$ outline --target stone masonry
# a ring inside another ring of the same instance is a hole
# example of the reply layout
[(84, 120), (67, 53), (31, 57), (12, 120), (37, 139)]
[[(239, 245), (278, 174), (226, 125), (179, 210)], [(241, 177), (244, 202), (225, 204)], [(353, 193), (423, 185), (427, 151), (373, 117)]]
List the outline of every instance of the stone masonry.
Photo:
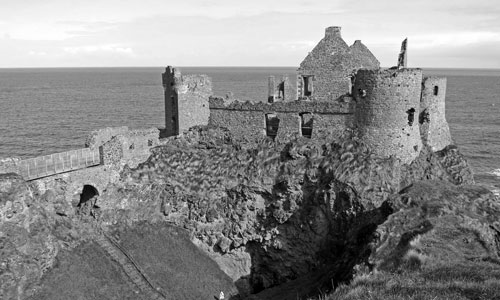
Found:
[(209, 115), (208, 99), (212, 92), (210, 78), (205, 75), (189, 75), (185, 76), (181, 75), (180, 71), (169, 66), (162, 75), (164, 91), (165, 91), (165, 118), (166, 122), (165, 131), (165, 136), (173, 136), (183, 132), (193, 126), (207, 124)]
[[(178, 134), (190, 126), (173, 129), (171, 117), (178, 116), (190, 125), (210, 125), (229, 129), (236, 138), (251, 142), (268, 137), (277, 141), (287, 141), (295, 137), (320, 138), (327, 135), (339, 136), (347, 129), (356, 131), (361, 139), (370, 146), (374, 153), (381, 156), (393, 156), (408, 164), (418, 156), (424, 145), (437, 152), (452, 143), (445, 115), (445, 101), (446, 79), (433, 77), (424, 78), (420, 69), (407, 69), (407, 38), (403, 41), (397, 67), (386, 70), (380, 69), (379, 62), (365, 45), (358, 40), (349, 47), (342, 38), (339, 27), (327, 27), (325, 36), (303, 61), (297, 71), (297, 93), (291, 99), (287, 76), (277, 83), (273, 75), (268, 78), (268, 102), (241, 102), (235, 99), (209, 98), (209, 119), (207, 120), (207, 107), (203, 106), (211, 93), (210, 80), (205, 76), (185, 78), (177, 71), (169, 66), (164, 76), (165, 102), (167, 118), (166, 128), (170, 135)], [(170, 103), (182, 94), (186, 106), (178, 105), (178, 115)]]
[(210, 116), (209, 125), (228, 128), (235, 136), (251, 141), (270, 135), (272, 130), (266, 123), (266, 117), (273, 115), (278, 119), (275, 130), (275, 135), (278, 140), (285, 141), (296, 136), (306, 136), (310, 138), (317, 138), (323, 131), (332, 130), (339, 135), (347, 128), (352, 127), (353, 107), (353, 103), (349, 97), (345, 97), (344, 101), (326, 102), (304, 101), (299, 101), (267, 103), (260, 102), (254, 103), (248, 101), (244, 102), (235, 101), (229, 104), (225, 104), (223, 99), (215, 98), (210, 98)]
[(423, 79), (422, 87), (421, 110), (419, 118), (421, 137), (423, 142), (431, 147), (433, 151), (439, 151), (452, 143), (451, 135), (448, 124), (445, 118), (445, 106), (446, 86), (447, 80), (443, 77), (427, 77)]
[(325, 36), (311, 52), (307, 56), (300, 65), (297, 74), (297, 94), (300, 99), (306, 98), (316, 101), (332, 101), (343, 95), (350, 93), (352, 85), (352, 77), (356, 70), (363, 68), (370, 69), (377, 69), (381, 66), (375, 57), (361, 41), (357, 40), (352, 46), (348, 46), (342, 38), (340, 27), (328, 27), (325, 32)]
[(359, 70), (356, 75), (353, 91), (357, 104), (355, 115), (355, 124), (360, 136), (371, 148), (374, 152), (382, 156), (395, 156), (399, 158), (405, 163), (409, 163), (418, 156), (422, 147), (419, 128), (418, 118), (420, 110), (420, 101), (422, 77), (422, 71), (418, 69), (403, 69), (399, 70)]

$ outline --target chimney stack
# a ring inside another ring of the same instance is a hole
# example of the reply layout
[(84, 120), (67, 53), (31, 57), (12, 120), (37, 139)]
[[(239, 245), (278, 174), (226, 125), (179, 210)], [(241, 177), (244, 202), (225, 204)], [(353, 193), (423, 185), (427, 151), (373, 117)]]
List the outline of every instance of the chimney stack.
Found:
[(341, 27), (337, 26), (330, 26), (332, 27), (327, 27), (325, 31), (325, 37), (341, 37)]

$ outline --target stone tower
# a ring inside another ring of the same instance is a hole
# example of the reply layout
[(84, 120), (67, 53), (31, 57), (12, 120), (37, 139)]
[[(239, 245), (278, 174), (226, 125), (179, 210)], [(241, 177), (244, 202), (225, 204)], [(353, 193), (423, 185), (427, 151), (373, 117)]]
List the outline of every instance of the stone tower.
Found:
[(168, 66), (162, 75), (162, 79), (165, 95), (165, 135), (170, 136), (177, 135), (193, 126), (200, 125), (207, 125), (210, 113), (209, 108), (209, 98), (212, 94), (211, 82), (208, 76), (204, 75), (192, 75), (182, 76), (179, 70)]
[(423, 79), (422, 88), (422, 95), (420, 108), (421, 112), (419, 116), (420, 130), (423, 143), (430, 146), (433, 151), (437, 151), (441, 150), (452, 143), (449, 127), (445, 117), (445, 103), (447, 79), (444, 77), (427, 77)]
[(422, 147), (419, 125), (420, 102), (422, 79), (422, 71), (418, 69), (380, 70), (369, 70), (361, 69), (356, 73), (353, 89), (353, 95), (356, 99), (355, 124), (362, 140), (368, 144), (375, 153), (381, 156), (394, 156), (398, 158), (404, 163), (409, 163), (417, 157)]

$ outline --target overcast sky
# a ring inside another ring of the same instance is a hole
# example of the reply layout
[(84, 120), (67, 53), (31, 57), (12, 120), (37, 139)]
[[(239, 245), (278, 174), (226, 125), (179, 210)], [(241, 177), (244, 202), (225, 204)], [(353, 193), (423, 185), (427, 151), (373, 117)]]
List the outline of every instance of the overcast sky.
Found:
[(344, 38), (349, 45), (359, 38), (377, 57), (383, 66), (395, 66), (401, 42), (407, 36), (409, 40), (409, 67), (500, 68), (500, 5), (494, 0), (349, 0), (244, 0), (139, 0), (0, 0), (0, 67), (82, 67), (107, 66), (297, 66), (323, 36), (325, 27), (341, 25)]

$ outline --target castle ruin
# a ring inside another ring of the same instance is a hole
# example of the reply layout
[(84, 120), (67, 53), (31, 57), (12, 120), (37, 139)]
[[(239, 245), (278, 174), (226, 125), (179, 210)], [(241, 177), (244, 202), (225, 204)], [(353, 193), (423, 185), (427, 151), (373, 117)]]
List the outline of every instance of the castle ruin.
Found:
[(405, 163), (409, 163), (417, 157), (424, 145), (438, 152), (452, 142), (445, 114), (446, 77), (424, 77), (421, 68), (407, 68), (407, 38), (403, 41), (396, 68), (381, 69), (379, 61), (361, 41), (357, 40), (349, 47), (341, 37), (341, 27), (327, 27), (324, 37), (304, 59), (297, 70), (297, 85), (294, 93), (286, 75), (277, 85), (274, 76), (269, 76), (268, 101), (244, 102), (212, 97), (210, 80), (204, 75), (182, 76), (178, 70), (168, 67), (163, 76), (163, 83), (165, 88), (166, 136), (176, 135), (194, 125), (210, 125), (227, 128), (237, 137), (250, 142), (267, 137), (280, 141), (287, 141), (294, 137), (319, 138), (325, 133), (339, 135), (347, 129), (354, 129), (363, 141), (369, 145), (376, 154), (383, 156), (395, 156)]

